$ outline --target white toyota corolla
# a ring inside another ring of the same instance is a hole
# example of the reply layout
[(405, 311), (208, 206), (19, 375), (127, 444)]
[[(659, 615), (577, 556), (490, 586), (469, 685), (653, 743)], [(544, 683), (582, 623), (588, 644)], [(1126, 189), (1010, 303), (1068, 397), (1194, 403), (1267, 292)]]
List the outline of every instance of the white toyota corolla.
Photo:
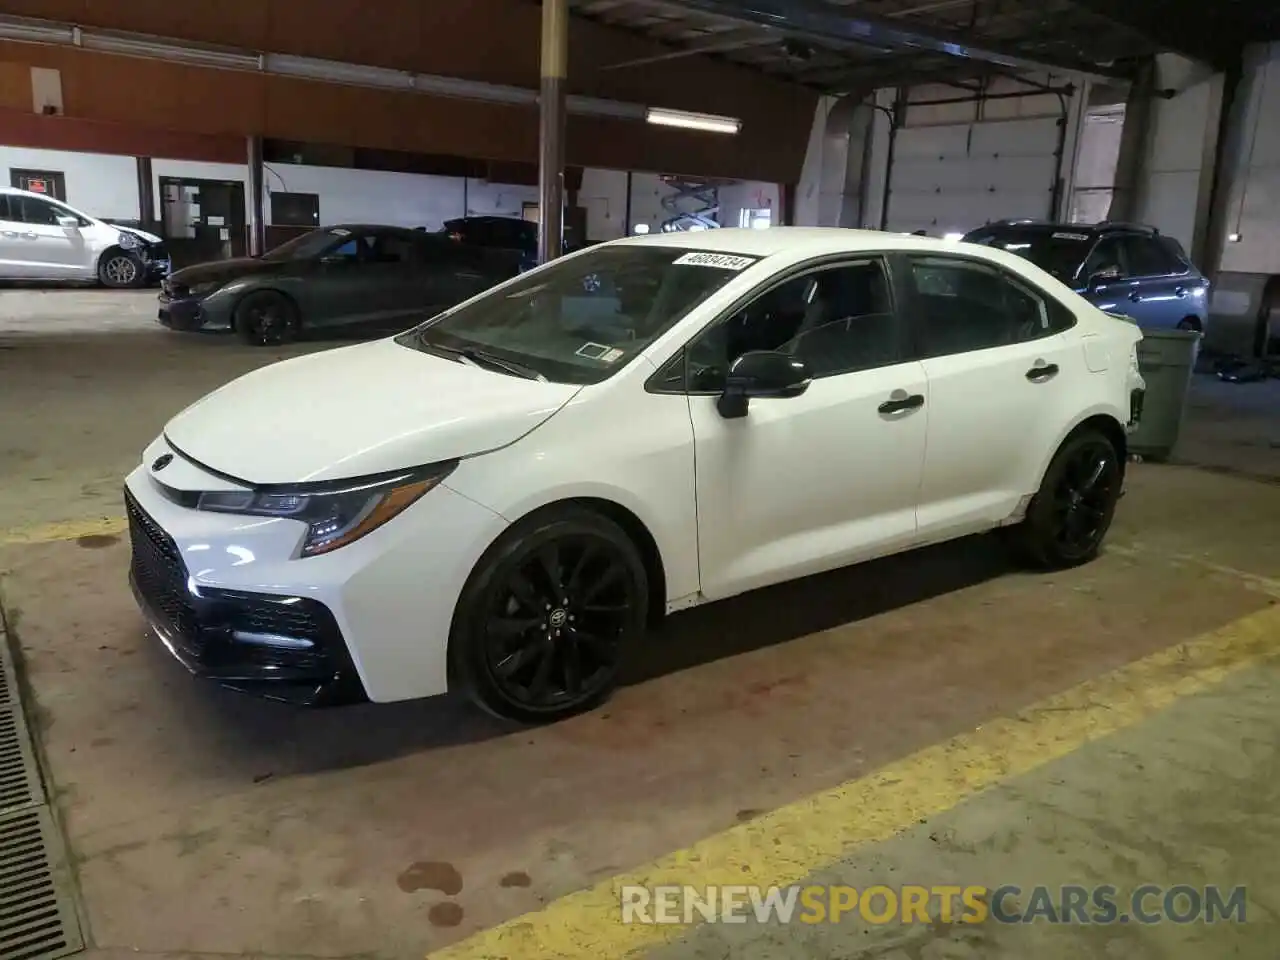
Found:
[(600, 702), (656, 616), (789, 579), (1001, 526), (1027, 557), (1043, 567), (1076, 565), (1096, 555), (1123, 490), (1127, 431), (1140, 415), (1144, 385), (1137, 368), (1138, 326), (1099, 310), (1023, 258), (983, 246), (852, 230), (780, 228), (666, 234), (601, 244), (526, 273), (397, 337), (283, 361), (234, 380), (174, 417), (127, 480), (134, 592), (156, 633), (187, 669), (230, 686), (296, 702), (393, 701), (464, 689), (490, 711), (525, 720), (553, 719)]

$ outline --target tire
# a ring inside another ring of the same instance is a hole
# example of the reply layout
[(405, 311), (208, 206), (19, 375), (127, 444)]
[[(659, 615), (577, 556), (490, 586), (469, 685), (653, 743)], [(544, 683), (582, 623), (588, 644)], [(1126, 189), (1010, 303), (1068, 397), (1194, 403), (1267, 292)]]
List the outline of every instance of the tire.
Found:
[(234, 313), (234, 328), (244, 343), (255, 346), (276, 346), (291, 342), (297, 335), (300, 323), (298, 311), (294, 302), (284, 295), (275, 291), (266, 290), (250, 293), (237, 304)]
[(1040, 569), (1064, 569), (1087, 563), (1096, 557), (1113, 519), (1123, 480), (1123, 463), (1112, 441), (1100, 430), (1087, 426), (1068, 437), (1053, 457), (1037, 492), (1032, 499), (1023, 522), (1010, 530), (1013, 545), (1024, 560)]
[(540, 511), (515, 524), (499, 538), (476, 565), (460, 597), (449, 639), (450, 676), (481, 708), (501, 718), (528, 723), (548, 723), (588, 710), (604, 701), (616, 686), (627, 654), (644, 635), (649, 604), (649, 579), (641, 554), (627, 534), (613, 521), (587, 508), (567, 505)]
[(1195, 317), (1187, 317), (1178, 322), (1176, 328), (1180, 330), (1189, 331), (1201, 332), (1201, 323), (1199, 319)]
[(97, 271), (99, 280), (104, 286), (117, 289), (142, 287), (146, 282), (146, 272), (142, 260), (122, 249), (117, 247), (108, 250), (100, 257)]

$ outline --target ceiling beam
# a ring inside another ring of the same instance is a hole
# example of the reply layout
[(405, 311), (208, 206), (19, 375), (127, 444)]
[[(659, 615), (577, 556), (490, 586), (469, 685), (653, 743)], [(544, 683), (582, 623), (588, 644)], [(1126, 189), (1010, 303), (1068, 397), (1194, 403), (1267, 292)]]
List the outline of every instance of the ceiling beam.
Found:
[(675, 5), (689, 10), (783, 30), (819, 43), (865, 43), (946, 56), (961, 61), (989, 63), (1010, 69), (1068, 73), (1084, 78), (1107, 79), (1128, 78), (1123, 71), (1072, 57), (1055, 56), (1049, 61), (1025, 57), (1012, 45), (977, 42), (957, 32), (942, 31), (905, 24), (902, 19), (895, 20), (834, 6), (819, 0), (750, 0), (746, 4), (733, 0), (665, 0), (666, 5)]
[(1235, 58), (1250, 31), (1247, 25), (1231, 18), (1226, 22), (1214, 13), (1211, 5), (1197, 6), (1195, 14), (1184, 17), (1170, 14), (1167, 5), (1156, 5), (1133, 0), (1122, 4), (1113, 0), (1071, 0), (1075, 6), (1088, 13), (1139, 34), (1166, 50), (1203, 62), (1220, 70), (1227, 69)]

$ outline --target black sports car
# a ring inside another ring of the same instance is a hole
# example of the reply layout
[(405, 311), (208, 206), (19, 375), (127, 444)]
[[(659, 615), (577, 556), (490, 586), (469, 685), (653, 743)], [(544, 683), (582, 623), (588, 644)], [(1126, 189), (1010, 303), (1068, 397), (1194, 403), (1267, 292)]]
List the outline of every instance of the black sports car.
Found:
[(461, 302), (520, 271), (519, 253), (459, 243), (445, 236), (396, 227), (372, 225), (340, 225), (307, 232), (258, 257), (217, 261), (186, 267), (171, 274), (163, 283), (159, 301), (159, 323), (176, 330), (235, 332), (247, 343), (260, 345), (284, 343), (305, 330), (369, 327), (388, 330), (411, 325), (427, 315)]

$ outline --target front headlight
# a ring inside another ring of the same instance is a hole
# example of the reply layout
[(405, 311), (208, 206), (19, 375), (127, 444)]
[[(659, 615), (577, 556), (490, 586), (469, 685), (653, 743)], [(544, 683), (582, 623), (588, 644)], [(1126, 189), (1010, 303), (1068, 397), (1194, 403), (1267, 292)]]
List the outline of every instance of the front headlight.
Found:
[(198, 509), (232, 514), (293, 519), (308, 524), (300, 556), (307, 557), (329, 552), (361, 538), (392, 519), (445, 479), (457, 464), (453, 462), (359, 480), (284, 488), (275, 486), (258, 490), (202, 493), (197, 502)]
[(142, 241), (136, 235), (121, 230), (118, 235), (118, 246), (125, 250), (135, 250), (142, 246)]

